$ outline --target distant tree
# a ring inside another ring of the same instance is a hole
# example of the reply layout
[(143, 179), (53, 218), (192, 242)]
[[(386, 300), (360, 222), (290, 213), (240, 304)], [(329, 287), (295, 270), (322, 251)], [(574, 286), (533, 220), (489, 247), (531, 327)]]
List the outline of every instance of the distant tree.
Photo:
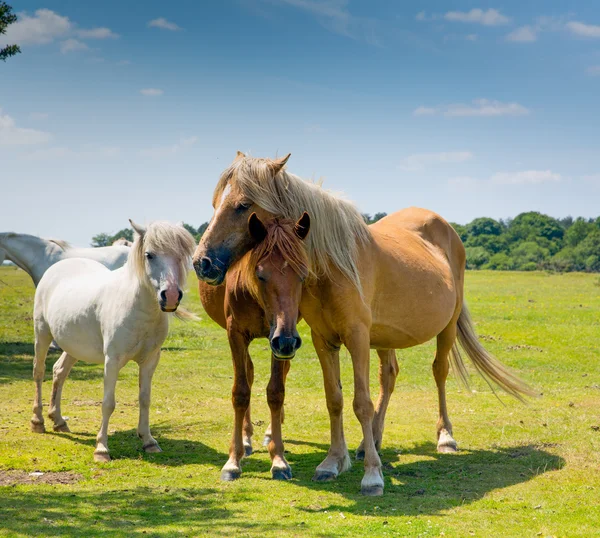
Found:
[(567, 217), (560, 219), (559, 218), (559, 222), (564, 229), (566, 230), (570, 228), (574, 222), (572, 217), (571, 216), (567, 216)]
[(190, 225), (186, 223), (182, 223), (182, 225), (192, 236), (196, 237), (198, 232), (197, 233), (197, 229)]
[(367, 225), (371, 223), (371, 215), (366, 213), (363, 213), (362, 215), (363, 219)]
[(503, 252), (498, 252), (492, 256), (487, 264), (483, 267), (484, 269), (503, 270), (509, 270), (514, 269), (514, 263), (511, 257), (507, 253)]
[(132, 229), (130, 228), (125, 228), (121, 230), (120, 230), (111, 236), (111, 244), (118, 239), (123, 238), (124, 238), (129, 241), (134, 241), (134, 234)]
[(503, 233), (504, 229), (501, 223), (491, 218), (485, 217), (475, 219), (466, 226), (468, 234), (471, 236), (490, 235), (498, 236)]
[(452, 222), (450, 222), (450, 224), (454, 229), (464, 243), (466, 241), (468, 237), (467, 226), (459, 224)]
[(562, 240), (564, 234), (564, 230), (559, 221), (547, 215), (542, 214), (538, 212), (527, 212), (519, 215), (512, 220), (508, 229), (508, 233), (510, 241), (534, 241), (539, 237), (543, 237), (549, 240)]
[(466, 247), (467, 267), (469, 269), (479, 269), (483, 267), (490, 259), (490, 255), (484, 248), (480, 247)]
[(201, 238), (204, 233), (208, 227), (209, 223), (207, 222), (205, 222), (198, 227), (197, 231), (197, 235)]
[(572, 247), (576, 246), (588, 236), (596, 227), (594, 223), (580, 217), (575, 220), (567, 230), (564, 237), (565, 244)]
[(387, 213), (385, 212), (379, 212), (375, 214), (372, 220), (372, 223), (376, 222), (387, 216)]
[(538, 243), (531, 241), (518, 244), (511, 252), (511, 257), (515, 265), (515, 268), (519, 270), (533, 270), (550, 255), (549, 250), (542, 247)]
[(112, 243), (112, 236), (109, 235), (105, 233), (101, 233), (92, 237), (92, 241), (91, 246), (94, 247), (101, 247), (110, 246)]
[(508, 249), (508, 242), (505, 236), (501, 235), (481, 234), (482, 235), (468, 236), (464, 246), (469, 247), (482, 247), (490, 253), (494, 254)]
[[(16, 22), (18, 17), (12, 13), (12, 7), (3, 1), (0, 1), (0, 35), (4, 35), (8, 26)], [(15, 44), (11, 45), (7, 45), (3, 48), (0, 49), (0, 60), (5, 61), (9, 57), (13, 56), (21, 52), (20, 47)]]

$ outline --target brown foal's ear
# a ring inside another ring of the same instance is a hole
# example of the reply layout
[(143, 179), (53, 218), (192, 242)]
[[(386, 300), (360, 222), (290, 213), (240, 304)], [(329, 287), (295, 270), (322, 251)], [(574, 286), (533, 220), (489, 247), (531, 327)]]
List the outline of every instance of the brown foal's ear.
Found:
[(249, 232), (251, 236), (256, 242), (258, 244), (262, 242), (265, 238), (267, 236), (267, 232), (266, 228), (256, 213), (252, 213), (248, 220)]
[(273, 160), (268, 161), (268, 165), (274, 176), (276, 176), (283, 168), (287, 162), (291, 155), (289, 152), (286, 156), (279, 159)]
[(310, 217), (308, 213), (304, 212), (301, 218), (297, 222), (295, 226), (295, 233), (301, 240), (305, 240), (309, 232), (310, 228)]
[(128, 219), (134, 231), (139, 235), (143, 237), (146, 232), (146, 229), (142, 226), (138, 224), (136, 224), (132, 219)]

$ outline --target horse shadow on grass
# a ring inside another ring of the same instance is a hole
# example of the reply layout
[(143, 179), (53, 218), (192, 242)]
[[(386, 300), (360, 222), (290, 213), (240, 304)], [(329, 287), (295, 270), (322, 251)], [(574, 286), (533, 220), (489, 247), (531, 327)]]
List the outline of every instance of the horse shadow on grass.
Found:
[[(366, 511), (371, 515), (389, 518), (396, 516), (436, 514), (466, 504), (476, 502), (490, 492), (526, 482), (540, 475), (561, 469), (565, 464), (565, 459), (545, 450), (555, 445), (518, 445), (487, 450), (471, 450), (465, 449), (453, 454), (438, 454), (435, 443), (425, 442), (400, 452), (390, 449), (384, 449), (381, 454), (385, 484), (385, 496), (375, 499), (361, 496), (359, 491), (364, 469), (362, 461), (353, 461), (352, 469), (341, 475), (333, 482), (313, 482), (311, 478), (317, 465), (326, 457), (327, 445), (288, 440), (286, 444), (290, 451), (286, 456), (294, 472), (294, 482), (299, 486), (315, 490), (337, 493), (354, 502), (352, 506), (332, 504), (301, 509), (308, 512), (323, 511), (362, 514)], [(293, 455), (293, 445), (310, 445), (322, 450), (311, 454)], [(407, 456), (412, 456), (410, 462), (402, 463)], [(379, 509), (373, 511), (375, 504)]]

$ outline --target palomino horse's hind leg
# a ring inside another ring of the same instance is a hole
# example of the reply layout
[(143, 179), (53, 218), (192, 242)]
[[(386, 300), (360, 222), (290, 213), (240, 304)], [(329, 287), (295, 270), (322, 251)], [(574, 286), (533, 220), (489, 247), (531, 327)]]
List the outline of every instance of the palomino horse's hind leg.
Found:
[(292, 472), (290, 467), (284, 456), (284, 448), (282, 436), (282, 414), (285, 396), (285, 380), (290, 367), (290, 361), (281, 361), (272, 356), (271, 377), (267, 389), (267, 396), (268, 402), (271, 412), (271, 439), (268, 445), (268, 449), (272, 460), (272, 466), (271, 471), (273, 479), (288, 480), (292, 478)]
[[(380, 361), (379, 366), (379, 377), (380, 389), (377, 403), (375, 407), (375, 413), (373, 421), (373, 433), (376, 449), (379, 451), (382, 445), (382, 440), (386, 414), (391, 396), (395, 387), (396, 380), (399, 370), (395, 350), (377, 350)], [(364, 439), (360, 444), (356, 452), (356, 460), (364, 460)]]
[(312, 340), (320, 361), (322, 369), (327, 406), (330, 417), (331, 444), (326, 458), (317, 468), (312, 480), (317, 481), (327, 481), (334, 480), (341, 473), (351, 468), (351, 461), (344, 436), (343, 425), (343, 396), (340, 378), (339, 347), (330, 345), (322, 336), (312, 330)]
[(384, 486), (381, 461), (376, 449), (373, 432), (374, 407), (370, 395), (369, 385), (370, 337), (368, 327), (362, 325), (350, 329), (344, 342), (350, 353), (352, 359), (354, 376), (354, 397), (353, 406), (355, 414), (362, 426), (365, 454), (364, 461), (365, 473), (361, 482), (361, 491), (362, 495), (375, 496), (383, 494)]
[(110, 461), (108, 445), (108, 426), (109, 420), (115, 408), (115, 392), (119, 369), (119, 362), (117, 358), (106, 357), (104, 368), (104, 390), (102, 406), (102, 421), (100, 430), (97, 436), (97, 441), (93, 459), (97, 462), (106, 462)]
[(232, 355), (234, 371), (234, 384), (232, 390), (232, 400), (235, 416), (234, 427), (228, 460), (222, 469), (221, 480), (230, 481), (239, 478), (241, 474), (241, 461), (245, 453), (243, 442), (243, 429), (244, 419), (250, 403), (251, 391), (247, 373), (248, 353), (249, 340), (244, 334), (228, 326), (228, 336)]
[(61, 413), (61, 399), (63, 386), (73, 366), (78, 360), (64, 352), (53, 367), (53, 381), (51, 401), (48, 416), (54, 423), (53, 430), (59, 432), (69, 432), (70, 430), (66, 422)]
[(46, 327), (41, 327), (35, 326), (35, 352), (33, 370), (33, 376), (36, 387), (36, 390), (33, 407), (33, 416), (31, 420), (31, 430), (36, 433), (45, 433), (43, 413), (42, 394), (42, 387), (45, 371), (45, 363), (49, 346), (52, 340), (50, 333)]
[[(243, 436), (244, 456), (250, 456), (253, 452), (252, 444), (253, 426), (251, 419), (251, 403), (249, 403), (248, 408), (244, 416), (243, 431)], [(247, 356), (246, 369), (248, 382), (251, 392), (254, 379), (254, 365), (247, 350)]]
[(457, 452), (457, 444), (452, 435), (452, 426), (447, 412), (445, 384), (449, 369), (449, 356), (456, 337), (456, 323), (453, 322), (437, 336), (437, 349), (435, 359), (432, 366), (434, 376), (438, 391), (439, 407), (439, 418), (437, 424), (437, 435), (438, 439), (437, 450), (442, 453)]
[(148, 453), (157, 453), (162, 451), (157, 442), (151, 435), (149, 420), (149, 411), (151, 399), (151, 390), (152, 378), (159, 361), (160, 355), (160, 350), (139, 364), (139, 421), (137, 431), (138, 437), (142, 440), (143, 446), (143, 450)]

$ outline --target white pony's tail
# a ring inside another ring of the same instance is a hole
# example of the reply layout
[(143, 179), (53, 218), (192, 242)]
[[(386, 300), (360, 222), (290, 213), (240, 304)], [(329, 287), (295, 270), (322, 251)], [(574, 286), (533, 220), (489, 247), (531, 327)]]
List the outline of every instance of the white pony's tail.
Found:
[(178, 319), (184, 321), (199, 321), (202, 319), (198, 315), (180, 306), (173, 315)]

